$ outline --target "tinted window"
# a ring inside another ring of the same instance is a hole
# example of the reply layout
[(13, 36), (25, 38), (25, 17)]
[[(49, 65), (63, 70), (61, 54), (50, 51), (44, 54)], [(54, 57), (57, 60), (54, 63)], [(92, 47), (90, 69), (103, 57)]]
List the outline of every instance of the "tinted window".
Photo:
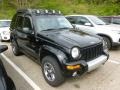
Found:
[(17, 29), (20, 30), (22, 29), (23, 21), (23, 17), (22, 16), (18, 16), (17, 18), (16, 25)]
[(66, 17), (69, 21), (71, 24), (75, 24), (75, 22), (76, 22), (74, 17)]
[(101, 18), (104, 22), (108, 23), (111, 23), (111, 18), (107, 17), (100, 17), (100, 20)]
[(112, 20), (113, 24), (120, 24), (120, 18), (113, 18), (113, 22)]
[(32, 29), (31, 22), (29, 18), (27, 17), (24, 18), (24, 23), (23, 27), (26, 27), (30, 29), (31, 31)]
[(81, 16), (77, 17), (77, 24), (84, 25), (86, 24), (84, 23), (90, 23), (88, 19), (84, 17), (79, 17)]

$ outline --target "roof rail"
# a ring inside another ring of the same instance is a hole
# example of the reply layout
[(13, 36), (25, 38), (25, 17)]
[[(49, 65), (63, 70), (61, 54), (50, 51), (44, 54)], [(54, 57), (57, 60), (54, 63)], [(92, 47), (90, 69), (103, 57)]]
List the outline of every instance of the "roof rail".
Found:
[(18, 12), (16, 13), (24, 13), (37, 14), (37, 15), (42, 14), (40, 15), (44, 14), (48, 14), (49, 16), (49, 14), (53, 15), (51, 14), (57, 15), (61, 15), (61, 11), (52, 10), (44, 9), (20, 9), (16, 11)]

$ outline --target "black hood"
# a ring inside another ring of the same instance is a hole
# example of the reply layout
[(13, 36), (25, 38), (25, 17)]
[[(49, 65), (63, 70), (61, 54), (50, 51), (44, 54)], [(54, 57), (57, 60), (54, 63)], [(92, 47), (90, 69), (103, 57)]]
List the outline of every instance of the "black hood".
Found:
[(102, 40), (101, 39), (96, 37), (92, 35), (90, 35), (86, 33), (80, 31), (74, 30), (60, 30), (62, 31), (59, 30), (55, 31), (57, 30), (53, 31), (43, 31), (42, 34), (46, 39), (56, 44), (58, 44), (65, 47), (70, 48), (74, 47), (75, 46), (81, 47), (79, 48), (85, 47), (96, 44), (102, 42)]

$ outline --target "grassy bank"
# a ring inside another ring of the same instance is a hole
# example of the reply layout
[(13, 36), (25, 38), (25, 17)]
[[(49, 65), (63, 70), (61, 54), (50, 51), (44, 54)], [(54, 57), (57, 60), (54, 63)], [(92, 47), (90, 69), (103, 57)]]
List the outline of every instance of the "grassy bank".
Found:
[[(120, 13), (120, 5), (118, 4), (112, 3), (108, 3), (96, 4), (92, 3), (88, 4), (87, 2), (84, 2), (84, 0), (29, 0), (28, 4), (27, 5), (31, 8), (40, 8), (53, 9), (60, 10), (65, 14), (87, 14), (102, 15), (119, 15)], [(1, 1), (0, 4), (0, 18), (4, 18), (11, 19), (13, 15), (15, 12), (19, 7), (18, 2), (17, 4), (16, 0), (4, 0), (3, 4)]]

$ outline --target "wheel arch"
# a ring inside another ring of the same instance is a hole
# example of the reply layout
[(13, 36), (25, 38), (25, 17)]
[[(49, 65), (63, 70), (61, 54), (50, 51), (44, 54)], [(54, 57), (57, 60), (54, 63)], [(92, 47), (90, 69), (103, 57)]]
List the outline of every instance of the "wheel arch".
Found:
[(60, 50), (50, 46), (43, 46), (43, 47), (40, 51), (40, 55), (39, 53), (40, 57), (40, 63), (41, 63), (43, 58), (46, 56), (51, 56), (55, 58), (60, 66), (61, 69), (63, 69), (63, 66), (62, 66), (65, 61), (67, 58), (65, 54), (61, 51)]
[(104, 34), (98, 33), (100, 34), (96, 34), (102, 37), (107, 37), (110, 41), (112, 45), (112, 43), (113, 41), (111, 37), (105, 34)]
[(15, 36), (10, 35), (10, 40), (11, 44), (13, 39), (14, 40), (18, 47), (19, 48), (18, 42), (17, 41), (15, 37)]

